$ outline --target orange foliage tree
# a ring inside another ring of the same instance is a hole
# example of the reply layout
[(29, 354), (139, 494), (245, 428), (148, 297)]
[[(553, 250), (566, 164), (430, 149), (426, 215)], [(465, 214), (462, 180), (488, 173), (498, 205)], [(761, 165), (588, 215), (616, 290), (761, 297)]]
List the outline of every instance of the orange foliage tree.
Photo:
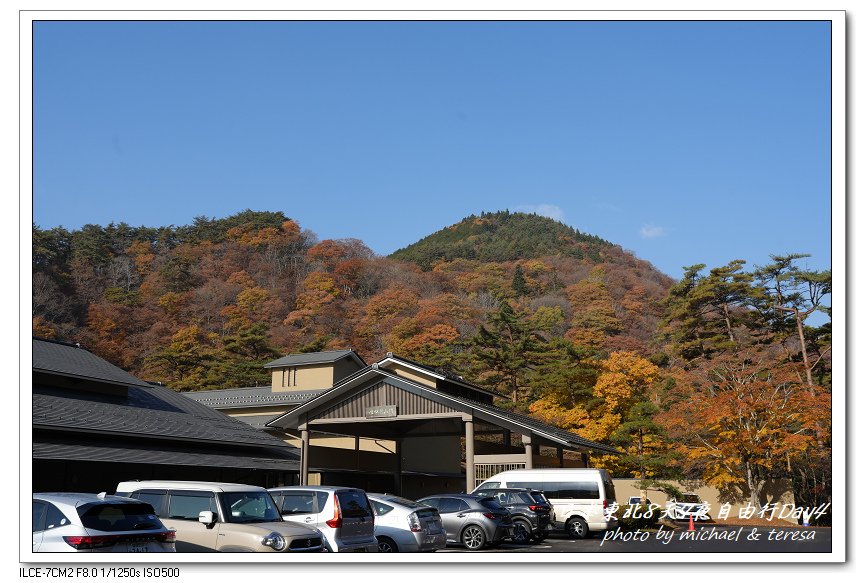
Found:
[(749, 498), (753, 504), (758, 504), (767, 479), (788, 475), (793, 464), (823, 454), (819, 431), (829, 431), (831, 395), (821, 387), (815, 387), (813, 394), (796, 373), (795, 364), (787, 362), (775, 362), (760, 353), (742, 351), (715, 359), (692, 373), (697, 385), (692, 393), (657, 417), (665, 427), (684, 459), (685, 469), (698, 473), (707, 484), (714, 486), (734, 499)]

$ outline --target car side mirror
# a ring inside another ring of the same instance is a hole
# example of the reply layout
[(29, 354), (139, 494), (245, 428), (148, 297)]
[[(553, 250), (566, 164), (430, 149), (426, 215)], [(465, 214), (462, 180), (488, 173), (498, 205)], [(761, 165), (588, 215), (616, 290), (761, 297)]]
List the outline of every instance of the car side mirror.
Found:
[(203, 511), (199, 513), (198, 520), (199, 522), (209, 526), (216, 522), (216, 518), (215, 514), (211, 511)]

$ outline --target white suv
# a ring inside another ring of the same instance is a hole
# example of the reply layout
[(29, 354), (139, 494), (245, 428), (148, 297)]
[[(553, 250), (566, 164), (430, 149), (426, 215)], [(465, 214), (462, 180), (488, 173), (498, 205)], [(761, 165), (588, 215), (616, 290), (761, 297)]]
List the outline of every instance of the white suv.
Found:
[(117, 485), (118, 495), (138, 499), (151, 505), (165, 525), (176, 530), (176, 551), (181, 552), (319, 552), (323, 550), (321, 533), (316, 529), (283, 521), (270, 495), (263, 487), (239, 484), (206, 482), (149, 480), (124, 482)]
[(286, 486), (268, 490), (275, 500), (284, 520), (312, 526), (320, 530), (323, 535), (326, 548), (332, 552), (378, 552), (378, 543), (374, 533), (374, 516), (372, 508), (365, 492), (357, 488), (328, 486)]

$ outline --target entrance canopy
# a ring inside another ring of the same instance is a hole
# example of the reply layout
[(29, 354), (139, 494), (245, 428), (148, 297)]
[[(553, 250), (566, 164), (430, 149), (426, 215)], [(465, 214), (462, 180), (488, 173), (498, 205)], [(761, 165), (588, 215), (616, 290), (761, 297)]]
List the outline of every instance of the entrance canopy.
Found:
[[(615, 448), (589, 440), (526, 416), (493, 406), (493, 393), (465, 382), (460, 377), (446, 377), (438, 371), (389, 354), (387, 358), (360, 370), (293, 410), (271, 420), (265, 426), (289, 432), (301, 432), (301, 483), (306, 483), (309, 465), (309, 432), (313, 431), (391, 440), (397, 443), (397, 458), (402, 459), (400, 444), (407, 440), (452, 436), (465, 437), (466, 490), (471, 491), (475, 485), (475, 463), (481, 460), (485, 462), (517, 463), (532, 468), (542, 446), (555, 448), (558, 454), (558, 465), (564, 465), (563, 454), (565, 450), (581, 452), (584, 466), (590, 453), (619, 454)], [(476, 444), (487, 451), (475, 456), (475, 435), (498, 434), (504, 437), (497, 449), (491, 443)], [(515, 450), (510, 446), (512, 433), (521, 434), (522, 447)]]

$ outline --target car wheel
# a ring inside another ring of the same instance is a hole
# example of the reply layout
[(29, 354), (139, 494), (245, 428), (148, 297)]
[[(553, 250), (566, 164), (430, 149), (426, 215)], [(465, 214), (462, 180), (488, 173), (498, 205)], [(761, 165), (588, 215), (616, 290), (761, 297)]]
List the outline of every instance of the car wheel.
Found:
[(398, 548), (395, 542), (391, 539), (382, 535), (381, 537), (377, 537), (378, 545), (379, 552), (385, 552), (390, 553), (395, 552), (399, 552)]
[(521, 544), (529, 544), (532, 538), (531, 531), (531, 526), (526, 520), (514, 520), (513, 533), (512, 539), (514, 543)]
[(566, 522), (566, 531), (571, 538), (582, 539), (587, 538), (589, 533), (588, 525), (584, 519), (580, 517), (573, 517)]
[(470, 551), (474, 551), (482, 549), (486, 543), (486, 536), (482, 528), (476, 525), (470, 525), (462, 531), (461, 539), (463, 546)]

